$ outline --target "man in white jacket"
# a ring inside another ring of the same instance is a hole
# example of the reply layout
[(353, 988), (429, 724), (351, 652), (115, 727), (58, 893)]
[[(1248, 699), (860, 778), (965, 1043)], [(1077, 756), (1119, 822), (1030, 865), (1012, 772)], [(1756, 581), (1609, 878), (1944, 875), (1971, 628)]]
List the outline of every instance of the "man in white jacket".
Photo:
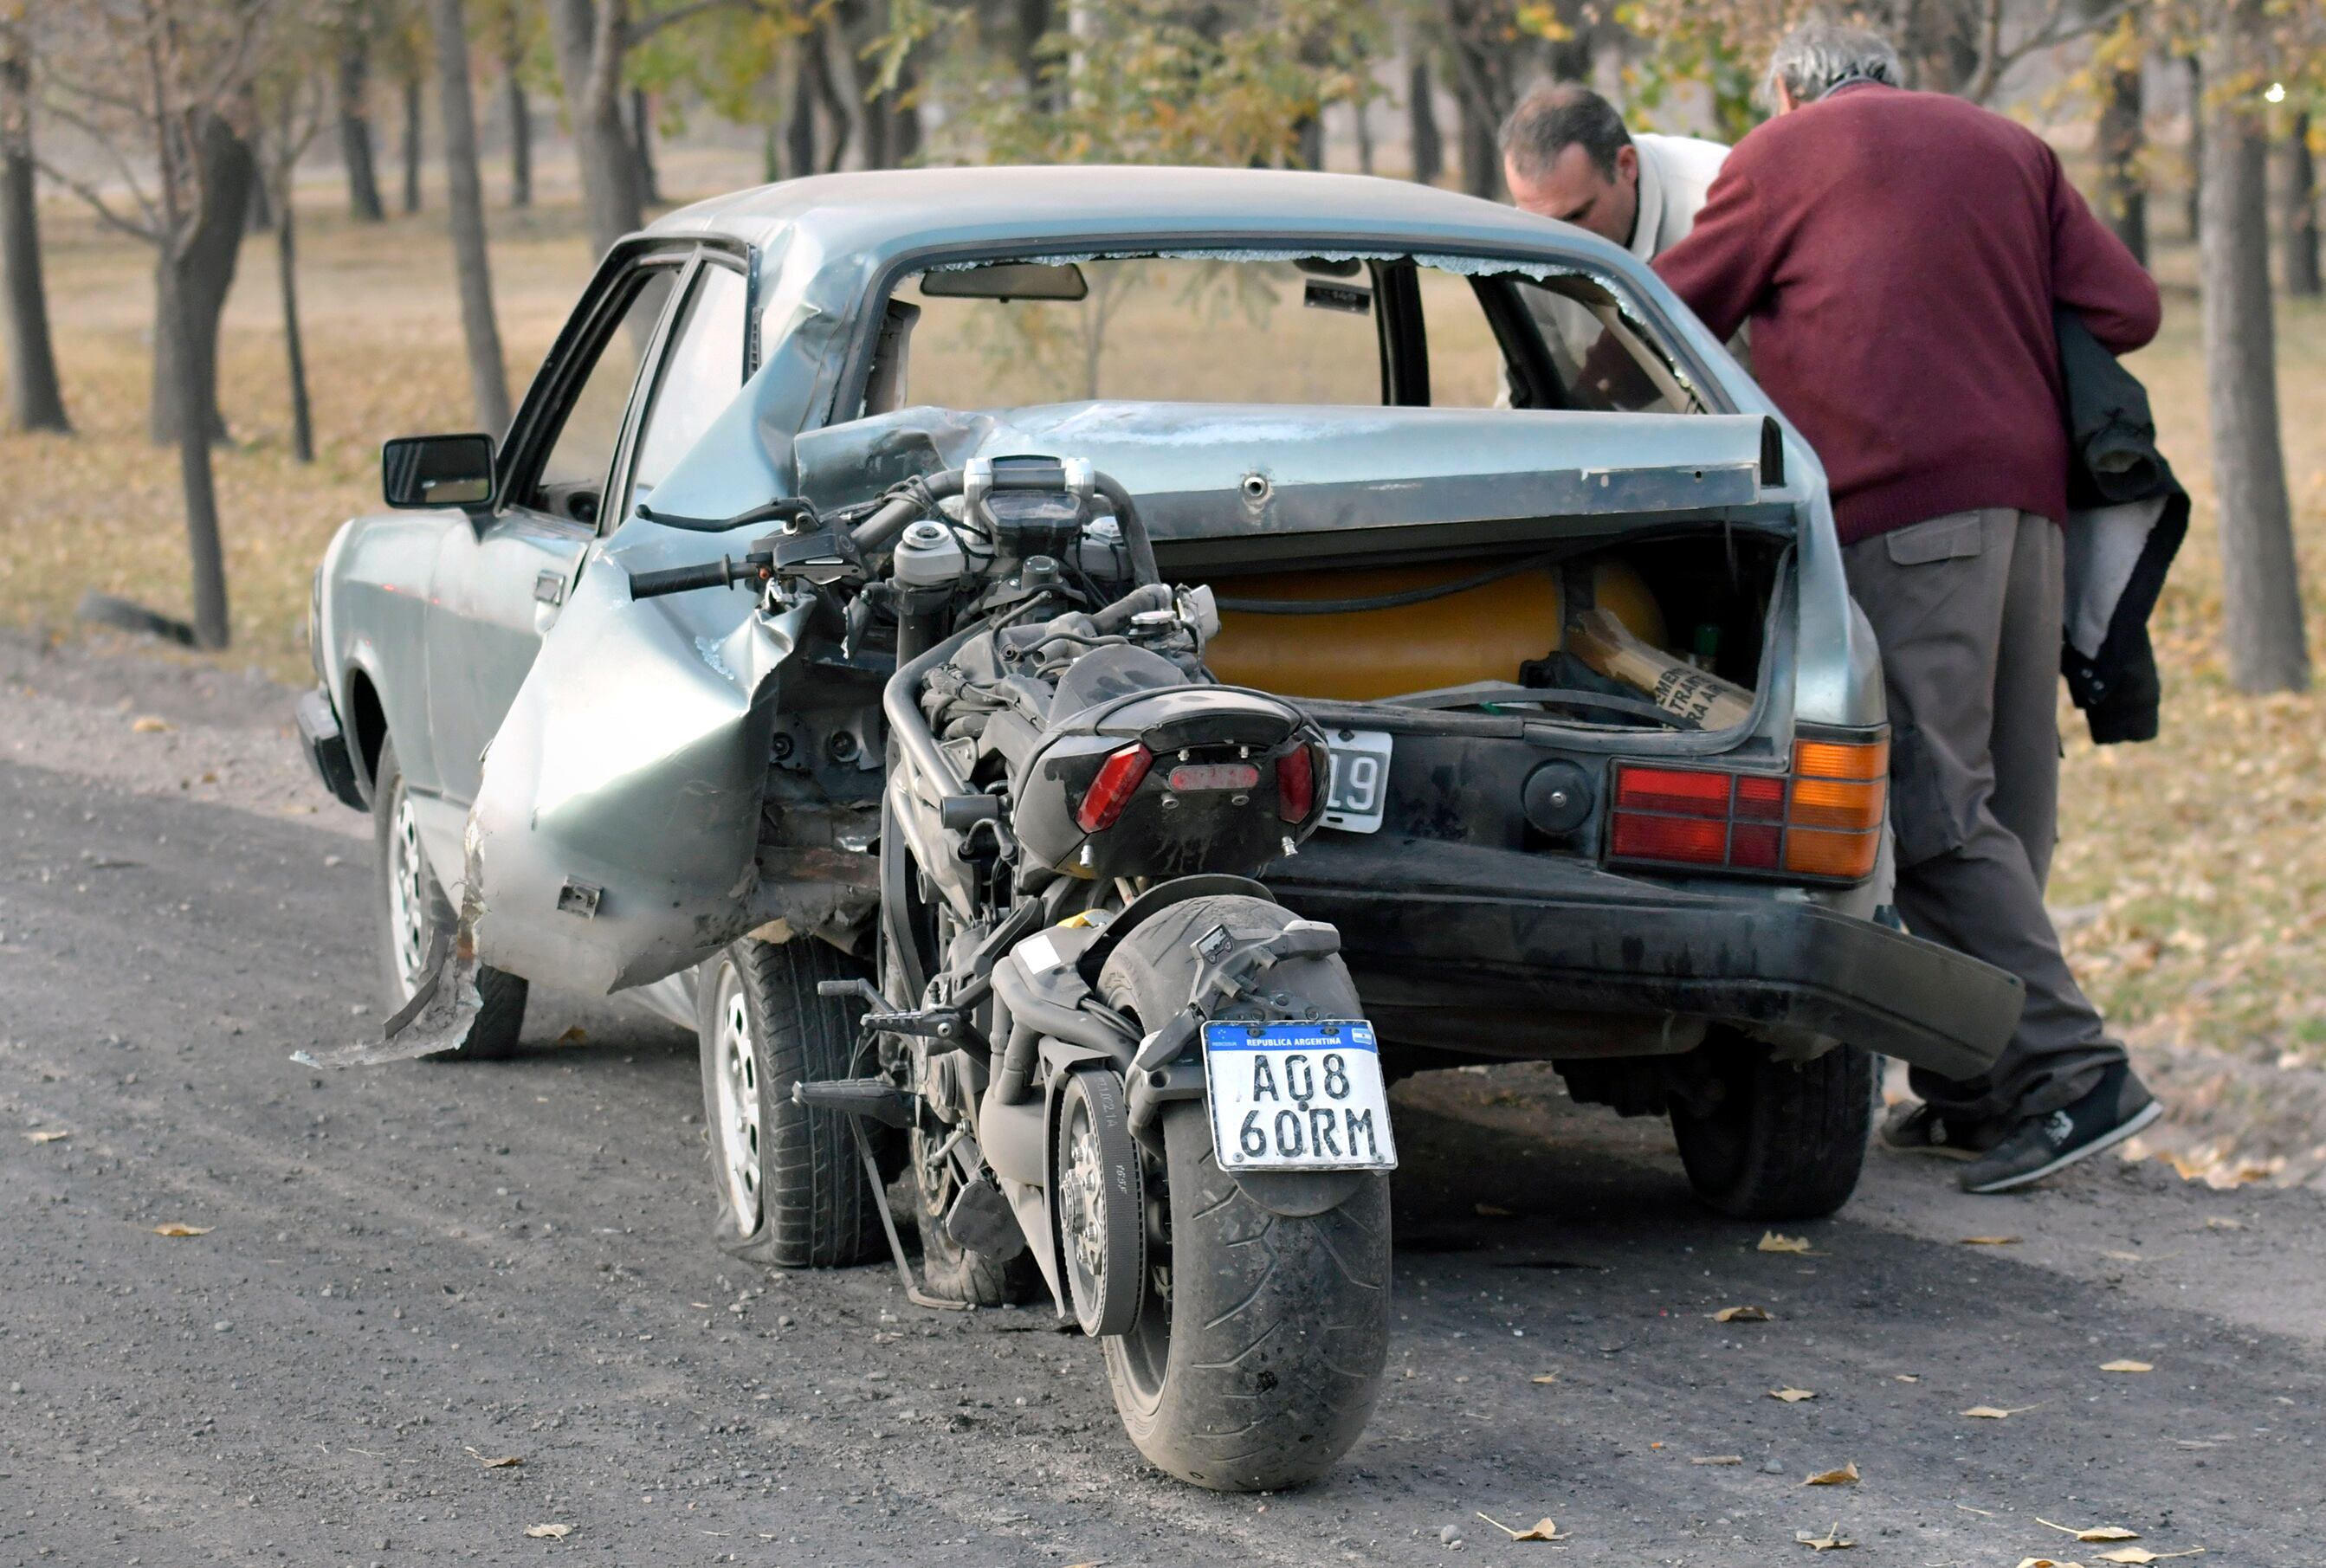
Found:
[(1577, 225), (1628, 249), (1643, 262), (1651, 260), (1688, 236), (1729, 150), (1720, 144), (1696, 138), (1629, 132), (1617, 110), (1600, 94), (1577, 83), (1557, 83), (1534, 90), (1516, 107), (1502, 128), (1500, 141), (1506, 182), (1517, 205), (1525, 210)]

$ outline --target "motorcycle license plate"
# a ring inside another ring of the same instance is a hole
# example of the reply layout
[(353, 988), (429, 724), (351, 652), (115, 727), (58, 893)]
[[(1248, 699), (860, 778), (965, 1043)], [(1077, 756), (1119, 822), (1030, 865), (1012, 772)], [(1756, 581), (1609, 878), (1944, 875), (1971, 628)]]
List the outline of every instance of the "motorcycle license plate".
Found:
[(1222, 1168), (1231, 1171), (1392, 1170), (1397, 1160), (1374, 1032), (1363, 1020), (1266, 1024), (1209, 1023), (1203, 1029), (1205, 1057), (1215, 1155)]
[(1325, 827), (1365, 833), (1377, 831), (1382, 824), (1393, 738), (1387, 732), (1345, 729), (1329, 730), (1330, 772), (1326, 809), (1321, 822)]

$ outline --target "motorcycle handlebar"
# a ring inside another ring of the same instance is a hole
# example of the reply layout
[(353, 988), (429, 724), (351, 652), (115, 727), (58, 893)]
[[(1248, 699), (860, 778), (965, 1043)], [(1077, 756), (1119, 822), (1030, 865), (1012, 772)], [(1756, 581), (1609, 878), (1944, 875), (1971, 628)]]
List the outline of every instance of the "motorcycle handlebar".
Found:
[(753, 573), (748, 565), (739, 568), (729, 557), (722, 556), (719, 561), (698, 565), (634, 574), (630, 580), (631, 598), (635, 600), (707, 588), (723, 588)]

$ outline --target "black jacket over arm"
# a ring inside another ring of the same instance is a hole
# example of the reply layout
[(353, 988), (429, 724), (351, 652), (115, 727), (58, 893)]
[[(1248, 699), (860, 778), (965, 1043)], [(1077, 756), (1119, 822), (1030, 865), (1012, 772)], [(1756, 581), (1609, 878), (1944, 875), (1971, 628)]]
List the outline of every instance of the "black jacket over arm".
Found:
[(2147, 625), (2170, 566), (2186, 534), (2191, 502), (2155, 445), (2154, 422), (2145, 389), (2069, 310), (2054, 314), (2064, 383), (2070, 450), (2062, 672), (2097, 744), (2152, 740), (2158, 734), (2161, 686)]

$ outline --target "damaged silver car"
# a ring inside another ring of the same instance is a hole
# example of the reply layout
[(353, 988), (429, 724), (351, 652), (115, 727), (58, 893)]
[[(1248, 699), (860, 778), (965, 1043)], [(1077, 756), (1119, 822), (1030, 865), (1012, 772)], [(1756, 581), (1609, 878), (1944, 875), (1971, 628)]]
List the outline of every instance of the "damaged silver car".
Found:
[[(631, 997), (699, 1034), (721, 1245), (786, 1267), (894, 1258), (916, 1302), (953, 1306), (1039, 1298), (1098, 1338), (1128, 1434), (1152, 1461), (1203, 1486), (1272, 1489), (1320, 1474), (1357, 1440), (1380, 1385), (1387, 1341), (1393, 1081), (1424, 1068), (1549, 1060), (1577, 1099), (1670, 1118), (1694, 1189), (1723, 1212), (1772, 1220), (1831, 1212), (1857, 1180), (1881, 1053), (1963, 1076), (1992, 1062), (2018, 1014), (2015, 979), (1903, 932), (1888, 908), (1888, 751), (1878, 654), (1847, 593), (1818, 461), (1719, 345), (1629, 255), (1566, 226), (1421, 186), (1350, 177), (1209, 169), (989, 169), (842, 175), (779, 184), (679, 210), (608, 255), (507, 432), (391, 441), (385, 513), (344, 526), (319, 571), (305, 742), (327, 784), (377, 823), (382, 969), (396, 1015), (372, 1057), (505, 1054), (516, 1041), (528, 982)], [(882, 1193), (910, 1194), (917, 1272)]]

